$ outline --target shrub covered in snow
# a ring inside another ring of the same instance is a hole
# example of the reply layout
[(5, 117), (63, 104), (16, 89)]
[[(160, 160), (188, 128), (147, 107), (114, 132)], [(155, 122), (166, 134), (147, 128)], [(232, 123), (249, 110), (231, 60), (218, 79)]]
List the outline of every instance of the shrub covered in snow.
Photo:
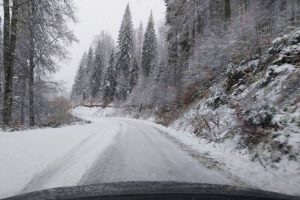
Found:
[(273, 121), (273, 117), (276, 111), (277, 110), (273, 107), (266, 104), (265, 104), (255, 109), (250, 109), (243, 112), (243, 114), (245, 117), (244, 119), (252, 125), (254, 126), (263, 127), (261, 128), (271, 127), (273, 124), (274, 126), (272, 119)]

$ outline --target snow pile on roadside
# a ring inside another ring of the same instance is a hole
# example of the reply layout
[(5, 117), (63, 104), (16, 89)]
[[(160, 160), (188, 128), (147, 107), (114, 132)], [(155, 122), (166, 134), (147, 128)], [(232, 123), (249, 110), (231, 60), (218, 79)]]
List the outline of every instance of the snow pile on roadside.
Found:
[(108, 107), (104, 108), (100, 107), (92, 107), (78, 106), (71, 111), (74, 116), (86, 119), (95, 118), (107, 117), (111, 117), (115, 115), (117, 109), (112, 107)]
[(299, 187), (300, 189), (300, 172), (299, 163), (295, 162), (291, 162), (287, 159), (282, 160), (276, 168), (261, 165), (259, 162), (253, 162), (250, 154), (245, 149), (239, 150), (240, 140), (239, 135), (230, 140), (226, 140), (222, 143), (209, 142), (196, 136), (193, 134), (186, 132), (184, 133), (168, 129), (168, 133), (196, 151), (221, 163), (221, 168), (234, 176), (239, 178), (242, 182), (241, 184), (247, 187), (252, 187), (265, 190), (295, 195), (300, 195)]
[(82, 106), (78, 106), (72, 110), (71, 111), (72, 114), (77, 117), (93, 121), (93, 120), (98, 118), (113, 117), (118, 117), (134, 119), (143, 119), (145, 120), (154, 122), (156, 118), (155, 117), (151, 111), (152, 110), (143, 110), (143, 112), (139, 113), (139, 109), (138, 108), (130, 107), (123, 107), (125, 108), (119, 107), (121, 108), (115, 107), (104, 107), (106, 108), (100, 107), (96, 107), (98, 106), (92, 107)]
[(75, 186), (84, 174), (91, 166), (98, 156), (108, 145), (112, 143), (114, 137), (118, 131), (119, 127), (113, 124), (99, 120), (95, 123), (86, 125), (77, 125), (55, 129), (45, 129), (7, 133), (0, 132), (0, 198), (11, 196), (21, 193), (56, 187), (69, 186)]

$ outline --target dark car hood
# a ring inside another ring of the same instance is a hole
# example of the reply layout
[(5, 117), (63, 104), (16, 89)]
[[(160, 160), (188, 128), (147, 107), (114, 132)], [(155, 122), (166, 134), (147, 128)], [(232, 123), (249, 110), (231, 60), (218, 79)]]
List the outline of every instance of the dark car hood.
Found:
[[(164, 199), (163, 196), (173, 195), (173, 196), (195, 196), (191, 199), (283, 199), (295, 199), (300, 200), (300, 198), (276, 193), (262, 191), (255, 189), (250, 189), (232, 186), (216, 185), (189, 183), (165, 182), (123, 182), (121, 183), (110, 183), (93, 185), (72, 187), (58, 188), (29, 193), (5, 199), (6, 200), (37, 200), (76, 199), (84, 199), (88, 200), (101, 199)], [(191, 198), (181, 198), (184, 199), (189, 199)], [(221, 198), (215, 198), (217, 197), (223, 197)], [(197, 198), (202, 197), (204, 198)]]

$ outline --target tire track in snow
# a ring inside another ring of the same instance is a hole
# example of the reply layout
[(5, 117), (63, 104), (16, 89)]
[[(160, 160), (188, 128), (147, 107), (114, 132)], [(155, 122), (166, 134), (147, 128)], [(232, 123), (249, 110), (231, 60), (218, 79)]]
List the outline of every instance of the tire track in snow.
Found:
[(247, 187), (256, 188), (246, 183), (240, 178), (236, 176), (228, 171), (224, 169), (225, 164), (215, 160), (212, 158), (206, 155), (204, 155), (191, 148), (191, 147), (185, 144), (178, 139), (172, 136), (167, 132), (159, 129), (160, 128), (152, 127), (155, 129), (159, 132), (165, 137), (174, 143), (179, 146), (179, 148), (186, 152), (192, 157), (196, 160), (200, 162), (198, 163), (205, 166), (209, 169), (213, 169), (217, 170), (221, 172), (234, 182), (236, 186)]
[[(122, 138), (122, 136), (126, 130), (124, 125), (121, 123), (116, 121), (119, 125), (120, 128), (119, 131), (114, 138), (114, 142), (109, 145), (98, 157), (92, 165), (81, 178), (77, 185), (88, 185), (92, 184), (96, 182), (100, 179), (101, 180), (105, 178), (103, 177), (105, 174), (100, 172), (104, 172), (108, 171), (111, 166), (110, 162), (113, 162), (113, 160), (109, 158), (117, 158), (119, 162), (122, 162), (123, 158), (121, 153), (114, 151), (116, 145)], [(96, 177), (94, 173), (96, 171), (98, 172)], [(116, 175), (120, 172), (116, 171)]]
[(116, 121), (123, 124), (124, 126), (118, 134), (114, 143), (110, 145), (87, 172), (80, 181), (80, 185), (88, 185), (101, 183), (114, 182), (139, 181), (167, 181), (190, 182), (215, 183), (226, 184), (232, 183), (232, 180), (218, 171), (209, 169), (204, 165), (200, 165), (198, 161), (181, 149), (173, 142), (151, 126), (134, 121), (120, 119), (116, 119)]
[[(93, 145), (94, 142), (100, 139), (101, 139), (101, 137), (97, 138), (99, 131), (103, 132), (107, 130), (111, 129), (110, 124), (106, 125), (106, 127), (100, 127), (104, 129), (98, 130), (87, 137), (85, 138), (79, 143), (60, 158), (54, 161), (47, 167), (42, 171), (41, 172), (36, 174), (26, 186), (19, 192), (20, 194), (43, 189), (48, 189), (47, 185), (52, 182), (64, 175), (64, 171), (65, 172), (75, 164), (79, 162), (82, 155), (85, 155), (82, 153), (86, 153), (87, 148), (90, 152), (96, 150), (93, 148), (89, 148), (89, 146)], [(101, 155), (102, 152), (97, 153)], [(79, 180), (82, 177), (78, 177)], [(117, 128), (120, 129), (120, 126)], [(76, 185), (76, 183), (72, 184)], [(68, 183), (71, 184), (73, 183)]]

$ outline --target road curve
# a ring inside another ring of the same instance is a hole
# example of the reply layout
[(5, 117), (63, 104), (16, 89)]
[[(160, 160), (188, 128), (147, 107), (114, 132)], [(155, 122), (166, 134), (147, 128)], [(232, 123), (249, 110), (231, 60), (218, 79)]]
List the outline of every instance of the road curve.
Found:
[(114, 143), (109, 146), (98, 158), (82, 178), (78, 185), (88, 185), (101, 183), (135, 181), (165, 181), (192, 182), (214, 184), (233, 184), (233, 181), (231, 180), (219, 171), (209, 169), (202, 165), (185, 151), (181, 150), (179, 146), (171, 141), (155, 128), (150, 125), (135, 120), (117, 119), (106, 119), (109, 120), (115, 120), (116, 125), (120, 125), (121, 126), (120, 130), (114, 140)]

